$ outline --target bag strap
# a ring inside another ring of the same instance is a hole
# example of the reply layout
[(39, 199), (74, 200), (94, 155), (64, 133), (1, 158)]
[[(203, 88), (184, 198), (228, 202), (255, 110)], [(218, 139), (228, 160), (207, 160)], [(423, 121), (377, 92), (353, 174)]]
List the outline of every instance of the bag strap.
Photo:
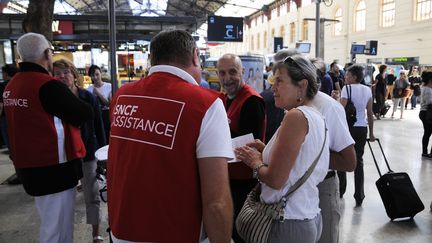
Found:
[(347, 85), (348, 87), (347, 91), (348, 97), (348, 101), (351, 102), (352, 102), (351, 99), (352, 90), (351, 89), (351, 85)]
[(303, 185), (310, 176), (312, 173), (317, 164), (325, 146), (325, 145), (327, 138), (327, 128), (324, 120), (323, 119), (325, 128), (324, 131), (324, 140), (320, 152), (308, 169), (303, 176), (296, 181), (296, 182), (281, 199), (278, 204), (278, 205), (282, 207), (282, 209), (285, 208), (287, 200), (299, 187)]

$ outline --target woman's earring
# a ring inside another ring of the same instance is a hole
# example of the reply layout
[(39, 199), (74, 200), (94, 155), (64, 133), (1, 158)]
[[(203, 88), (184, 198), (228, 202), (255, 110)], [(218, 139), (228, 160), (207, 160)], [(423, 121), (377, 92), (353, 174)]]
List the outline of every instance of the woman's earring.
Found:
[(298, 98), (297, 101), (299, 103), (300, 103), (304, 100), (302, 98)]

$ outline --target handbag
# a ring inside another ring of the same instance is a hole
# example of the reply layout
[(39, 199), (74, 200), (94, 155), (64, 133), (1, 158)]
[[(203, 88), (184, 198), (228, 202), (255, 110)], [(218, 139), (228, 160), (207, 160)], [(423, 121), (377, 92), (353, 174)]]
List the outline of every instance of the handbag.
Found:
[(240, 212), (237, 217), (235, 224), (236, 224), (237, 232), (243, 240), (249, 243), (267, 243), (273, 220), (278, 220), (282, 223), (284, 221), (285, 207), (288, 199), (309, 177), (312, 173), (321, 155), (325, 145), (327, 137), (327, 129), (325, 126), (325, 135), (323, 144), (320, 152), (303, 176), (297, 181), (280, 200), (279, 202), (271, 204), (262, 203), (260, 200), (261, 184), (259, 183), (255, 187), (248, 195), (244, 204)]
[[(348, 98), (347, 102), (344, 108), (345, 109), (347, 122), (349, 128), (352, 128), (357, 121), (356, 115), (357, 117), (356, 110), (354, 103), (352, 102), (351, 95), (352, 93), (351, 89), (351, 85), (347, 85), (348, 88), (345, 90), (347, 90)], [(377, 113), (379, 112), (374, 112)]]
[(406, 88), (402, 90), (401, 97), (404, 98), (409, 96), (410, 90), (407, 88)]

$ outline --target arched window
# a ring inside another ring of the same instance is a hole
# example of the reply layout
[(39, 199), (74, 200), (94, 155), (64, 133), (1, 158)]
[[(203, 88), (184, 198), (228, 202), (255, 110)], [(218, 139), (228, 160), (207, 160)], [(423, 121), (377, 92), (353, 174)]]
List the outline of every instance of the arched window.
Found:
[(334, 35), (337, 36), (342, 35), (342, 9), (340, 8), (338, 8), (335, 13), (334, 19), (340, 21), (334, 23)]
[(251, 50), (254, 50), (254, 38), (255, 37), (251, 36)]
[(278, 17), (277, 14), (277, 8), (273, 8), (271, 11), (271, 18), (272, 20), (277, 18)]
[(393, 0), (382, 0), (381, 5), (381, 25), (382, 27), (386, 27), (393, 26), (395, 23), (395, 1)]
[(303, 26), (302, 39), (303, 41), (308, 40), (308, 35), (309, 25), (309, 21), (305, 20), (303, 20)]
[(432, 18), (432, 0), (417, 0), (416, 3), (416, 20), (419, 21), (423, 20), (430, 19)]
[(281, 16), (286, 15), (288, 11), (288, 5), (286, 2), (281, 5), (281, 11), (280, 9), (281, 13)]
[(263, 39), (263, 44), (264, 48), (267, 48), (267, 32), (264, 32)]
[(290, 1), (290, 7), (289, 5), (290, 9), (289, 7), (289, 12), (296, 12), (297, 10), (297, 5), (295, 1), (293, 0)]
[(271, 31), (271, 38), (272, 40), (275, 36), (275, 31), (274, 27)]
[(260, 49), (261, 48), (260, 43), (260, 35), (258, 32), (257, 37), (257, 49)]
[(356, 32), (361, 31), (365, 31), (366, 27), (366, 5), (364, 0), (360, 0), (362, 1), (359, 1), (355, 9), (354, 18), (354, 24), (355, 22), (354, 31)]
[(302, 0), (301, 5), (302, 3), (302, 7), (304, 7), (312, 4), (312, 1), (315, 5), (315, 0)]
[(295, 27), (295, 23), (293, 22), (291, 23), (290, 24), (290, 34), (289, 43), (293, 43), (295, 40), (295, 31), (296, 31)]
[(284, 38), (285, 36), (285, 28), (283, 24), (280, 28), (280, 37)]

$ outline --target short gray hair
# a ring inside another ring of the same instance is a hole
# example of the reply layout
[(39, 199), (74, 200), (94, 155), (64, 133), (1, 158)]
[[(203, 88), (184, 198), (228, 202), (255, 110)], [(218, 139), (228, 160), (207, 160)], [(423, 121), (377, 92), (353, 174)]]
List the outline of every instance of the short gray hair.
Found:
[(47, 39), (43, 35), (35, 33), (30, 32), (21, 36), (17, 41), (17, 50), (20, 57), (22, 61), (29, 62), (33, 62), (39, 60), (47, 49), (51, 48), (51, 46)]

